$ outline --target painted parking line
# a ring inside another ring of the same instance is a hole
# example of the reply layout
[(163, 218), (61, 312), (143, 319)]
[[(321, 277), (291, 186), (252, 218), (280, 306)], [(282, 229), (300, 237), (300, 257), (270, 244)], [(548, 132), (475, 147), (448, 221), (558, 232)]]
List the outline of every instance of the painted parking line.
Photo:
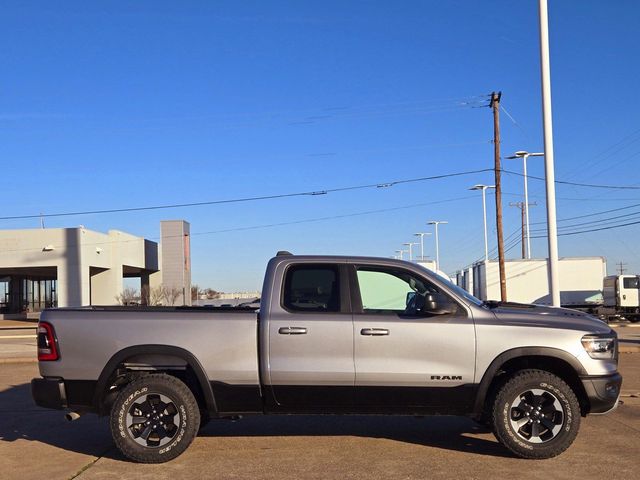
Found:
[(23, 339), (28, 338), (33, 339), (37, 338), (37, 335), (12, 335), (8, 336), (0, 336), (0, 339)]

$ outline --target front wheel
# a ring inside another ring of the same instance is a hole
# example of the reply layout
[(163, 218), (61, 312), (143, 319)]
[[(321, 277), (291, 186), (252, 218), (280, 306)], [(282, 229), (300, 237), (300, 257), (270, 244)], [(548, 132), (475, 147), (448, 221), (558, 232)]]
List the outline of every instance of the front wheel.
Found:
[(560, 454), (570, 446), (578, 433), (580, 422), (580, 406), (572, 389), (560, 378), (548, 372), (540, 370), (523, 370), (516, 373), (505, 383), (496, 396), (492, 411), (492, 421), (494, 433), (498, 440), (511, 451), (520, 457), (532, 459), (546, 459)]
[(196, 436), (200, 423), (200, 412), (197, 402), (189, 388), (177, 378), (163, 374), (150, 374), (142, 377), (125, 386), (120, 392), (111, 410), (110, 421), (112, 436), (116, 445), (125, 456), (132, 460), (143, 463), (162, 463), (173, 459), (183, 453)]

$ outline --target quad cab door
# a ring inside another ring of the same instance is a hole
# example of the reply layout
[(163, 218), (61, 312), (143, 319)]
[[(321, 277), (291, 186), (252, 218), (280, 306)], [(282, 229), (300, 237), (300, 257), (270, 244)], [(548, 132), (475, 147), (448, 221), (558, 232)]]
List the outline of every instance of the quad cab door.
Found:
[(268, 322), (268, 372), (266, 397), (268, 410), (289, 412), (342, 411), (352, 408), (355, 377), (353, 353), (353, 329), (346, 262), (338, 263), (307, 263), (288, 264), (277, 276), (282, 282), (283, 286), (279, 295), (275, 295), (270, 308)]
[(354, 319), (355, 397), (356, 406), (359, 410), (382, 413), (388, 411), (414, 413), (446, 413), (467, 412), (473, 400), (475, 359), (475, 332), (473, 320), (469, 309), (457, 301), (425, 273), (424, 276), (409, 269), (362, 264), (350, 265), (350, 273)]

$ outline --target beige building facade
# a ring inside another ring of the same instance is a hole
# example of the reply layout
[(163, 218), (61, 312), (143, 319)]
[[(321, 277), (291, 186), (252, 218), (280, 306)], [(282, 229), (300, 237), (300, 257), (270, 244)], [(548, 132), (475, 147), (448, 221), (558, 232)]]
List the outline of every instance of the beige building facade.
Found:
[[(117, 304), (119, 296), (124, 289), (124, 278), (139, 278), (141, 290), (164, 285), (158, 243), (117, 230), (102, 233), (80, 227), (76, 228), (64, 228), (0, 230), (0, 314), (17, 314), (41, 311), (45, 308), (55, 307)], [(172, 267), (177, 262), (190, 272), (190, 258), (185, 258), (179, 253), (185, 251), (184, 243), (190, 240), (182, 235), (179, 241), (162, 250), (162, 256)], [(173, 274), (170, 278), (172, 288), (190, 290), (190, 277), (178, 279)], [(182, 221), (161, 222), (161, 230), (176, 228), (175, 224), (186, 224)], [(177, 261), (173, 256), (177, 254), (181, 255)], [(182, 304), (182, 297), (175, 303)], [(178, 284), (179, 280), (189, 283)]]

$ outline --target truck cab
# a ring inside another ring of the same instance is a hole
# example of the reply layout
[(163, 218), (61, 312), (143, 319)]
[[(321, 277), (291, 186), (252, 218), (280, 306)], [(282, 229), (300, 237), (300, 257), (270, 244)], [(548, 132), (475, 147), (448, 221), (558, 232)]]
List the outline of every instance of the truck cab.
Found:
[(605, 277), (603, 281), (603, 308), (602, 313), (607, 313), (611, 316), (624, 317), (632, 322), (636, 322), (640, 320), (640, 277), (636, 275), (615, 275)]

